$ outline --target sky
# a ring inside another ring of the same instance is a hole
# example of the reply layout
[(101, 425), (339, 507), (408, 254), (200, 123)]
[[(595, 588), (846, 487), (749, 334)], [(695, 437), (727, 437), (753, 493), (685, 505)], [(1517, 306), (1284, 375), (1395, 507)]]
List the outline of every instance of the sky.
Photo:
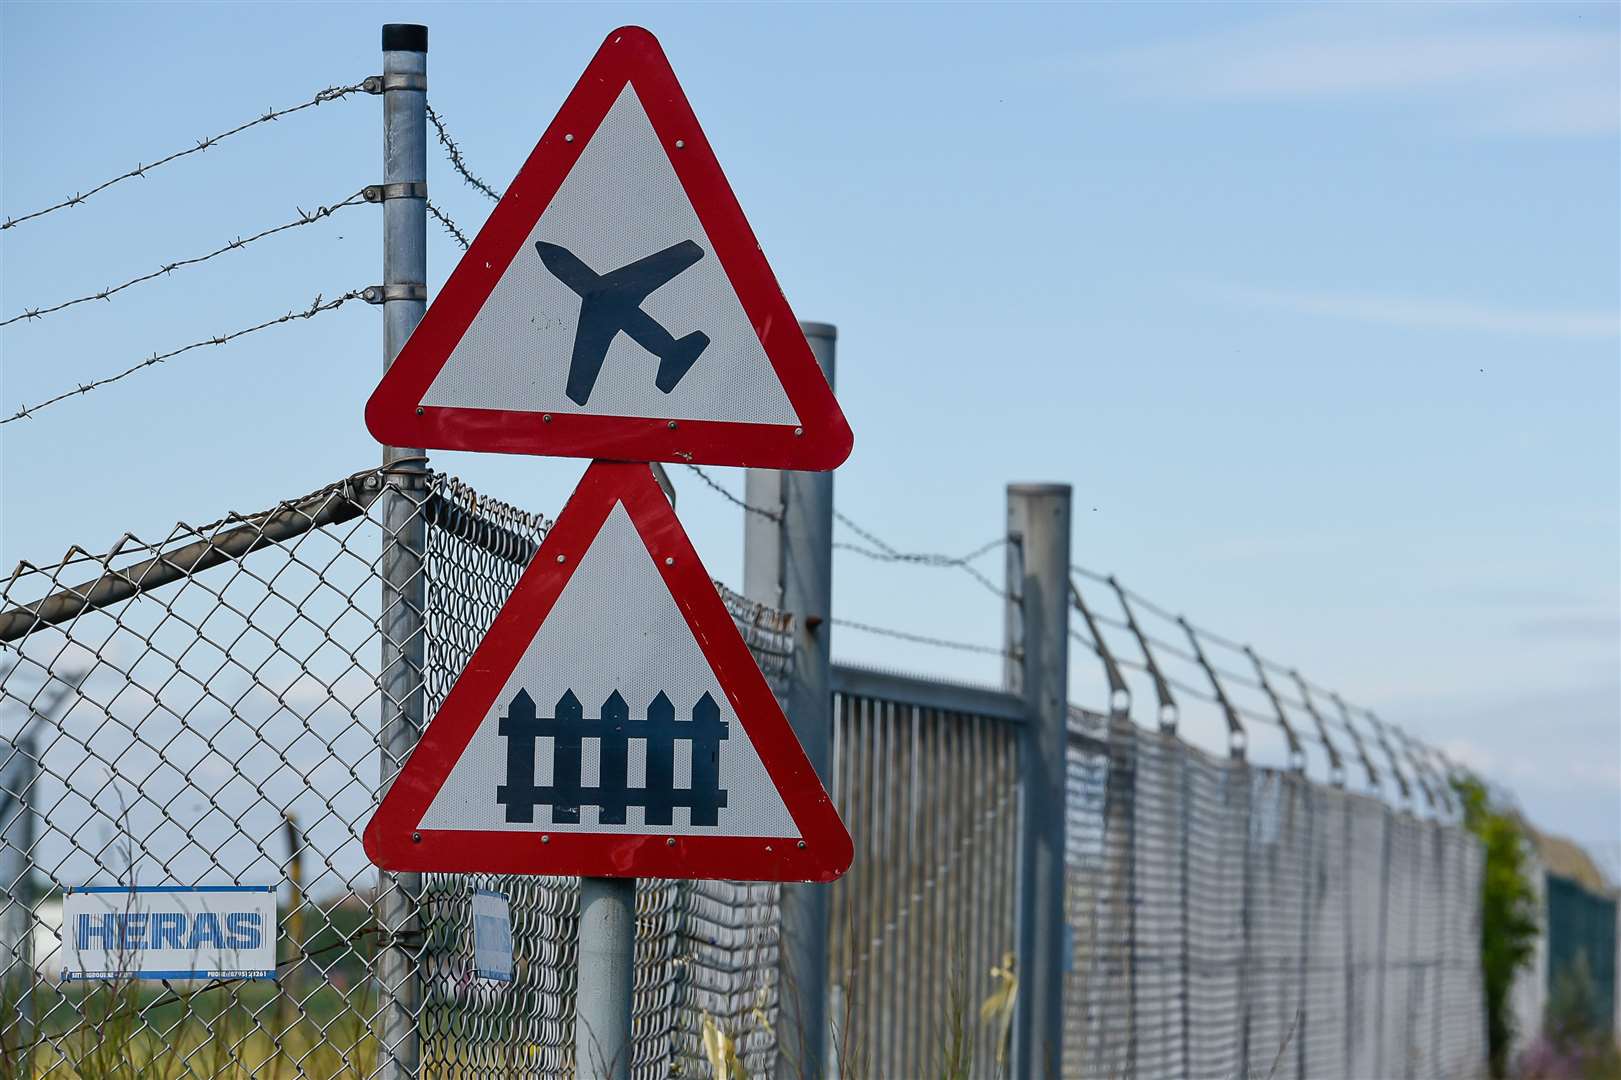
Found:
[[(837, 389), (857, 442), (835, 482), (839, 510), (902, 550), (965, 553), (1002, 534), (1008, 482), (1051, 481), (1074, 485), (1073, 559), (1368, 706), (1507, 788), (1540, 826), (1579, 839), (1614, 873), (1621, 863), (1621, 147), (1621, 30), (1615, 5), (538, 6), (462, 4), (62, 5), (11, 3), (0, 9), (0, 211), (18, 216), (260, 114), (377, 72), (381, 22), (430, 25), (429, 93), (477, 175), (504, 187), (609, 29), (636, 22), (658, 34), (797, 316), (839, 326)], [(304, 493), (378, 460), (360, 413), (382, 366), (379, 312), (359, 304), (183, 356), (0, 428), (0, 563), (55, 561), (72, 543), (103, 551), (127, 531), (147, 537)], [(271, 123), (0, 236), (0, 318), (84, 294), (335, 202), (380, 179), (380, 102), (361, 94)], [(363, 205), (99, 302), (0, 329), (0, 416), (184, 343), (234, 330), (380, 280), (380, 214)], [(842, 551), (835, 562), (835, 616), (989, 647), (1001, 644), (1002, 602), (961, 572), (872, 562)], [(434, 453), (433, 464), (502, 499), (555, 514), (584, 467), (577, 461)], [(995, 684), (1000, 659), (835, 629), (838, 659)], [(713, 576), (741, 585), (741, 512), (678, 469), (680, 515)], [(471, 234), (491, 207), (433, 151), (430, 197)], [(430, 288), (444, 281), (460, 250), (440, 231), (430, 233)], [(1100, 704), (1097, 664), (1076, 649), (1075, 700)], [(740, 494), (742, 475), (717, 468), (715, 479)], [(995, 552), (977, 564), (1000, 580)]]

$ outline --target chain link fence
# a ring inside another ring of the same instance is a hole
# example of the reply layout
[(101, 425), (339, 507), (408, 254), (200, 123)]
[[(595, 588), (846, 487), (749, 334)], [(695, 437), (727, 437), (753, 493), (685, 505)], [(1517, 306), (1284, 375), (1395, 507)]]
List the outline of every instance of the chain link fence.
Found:
[(1072, 710), (1068, 772), (1068, 917), (1074, 936), (1065, 998), (1064, 1076), (1473, 1078), (1483, 1070), (1485, 1038), (1479, 951), (1480, 848), (1456, 825), (1421, 818), (1373, 798), (1310, 782), (1304, 775), (1211, 756), (1170, 735), (1142, 730), (1125, 718)]
[[(514, 586), (550, 522), (408, 466), (366, 471), (260, 514), (176, 527), (156, 542), (127, 536), (100, 555), (75, 548), (51, 565), (20, 564), (0, 596), (0, 841), (0, 1045), (10, 1076), (101, 1076), (114, 1064), (164, 1077), (285, 1076), (571, 1077), (577, 882), (563, 878), (378, 874), (358, 838), (378, 799), (385, 750), (402, 762), (416, 732), (386, 734), (387, 717), (431, 717)], [(1236, 756), (1220, 759), (1128, 719), (1073, 708), (1069, 730), (1064, 1076), (1464, 1077), (1478, 1073), (1484, 1041), (1478, 962), (1479, 848), (1454, 825)], [(836, 667), (834, 795), (858, 845), (852, 871), (833, 887), (830, 1009), (833, 1070), (840, 1076), (1003, 1075), (1018, 981), (1015, 928), (1023, 703), (998, 690)], [(652, 880), (639, 884), (633, 1068), (637, 1077), (713, 1076), (710, 1049), (731, 1049), (751, 1077), (775, 1067), (778, 1006), (796, 987), (780, 963), (776, 886)], [(280, 891), (277, 982), (67, 984), (60, 979), (60, 892), (70, 885), (274, 883)], [(492, 985), (472, 971), (471, 892), (502, 890), (513, 910), (514, 981)], [(794, 664), (788, 618), (721, 591), (772, 686), (784, 697)]]
[[(365, 858), (359, 835), (378, 800), (383, 690), (382, 573), (403, 546), (415, 579), (393, 577), (392, 601), (422, 605), (420, 641), (392, 642), (433, 714), (550, 525), (546, 519), (486, 498), (450, 477), (369, 470), (260, 514), (178, 526), (155, 542), (127, 535), (103, 554), (74, 548), (53, 565), (19, 564), (0, 595), (0, 839), (0, 1056), (9, 1075), (56, 1077), (147, 1074), (167, 1077), (392, 1075), (570, 1077), (577, 886), (571, 879), (380, 875)], [(751, 1074), (769, 1069), (778, 996), (776, 887), (722, 882), (644, 882), (638, 894), (636, 1076), (703, 1075), (705, 1024), (728, 1037)], [(277, 981), (65, 983), (61, 978), (61, 890), (74, 885), (276, 884), (280, 917)], [(508, 894), (513, 918), (515, 981), (498, 987), (472, 975), (470, 892), (482, 886)], [(728, 607), (779, 694), (793, 662), (789, 620), (722, 589)]]

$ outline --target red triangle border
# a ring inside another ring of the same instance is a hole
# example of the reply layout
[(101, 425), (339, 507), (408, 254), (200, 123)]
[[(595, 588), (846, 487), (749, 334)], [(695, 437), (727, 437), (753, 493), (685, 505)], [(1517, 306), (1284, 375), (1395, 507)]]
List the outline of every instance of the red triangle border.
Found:
[[(835, 468), (850, 455), (854, 437), (657, 39), (645, 29), (631, 25), (609, 35), (368, 402), (364, 415), (371, 434), (386, 445), (507, 453), (676, 462), (818, 471)], [(627, 83), (632, 84), (799, 419), (798, 425), (440, 407), (421, 404), (424, 396)]]
[[(827, 882), (841, 876), (854, 858), (851, 838), (648, 465), (643, 463), (593, 462), (364, 831), (363, 845), (372, 862), (386, 870)], [(693, 835), (421, 829), (421, 820), (616, 504), (622, 503), (799, 830), (800, 837), (726, 837)]]

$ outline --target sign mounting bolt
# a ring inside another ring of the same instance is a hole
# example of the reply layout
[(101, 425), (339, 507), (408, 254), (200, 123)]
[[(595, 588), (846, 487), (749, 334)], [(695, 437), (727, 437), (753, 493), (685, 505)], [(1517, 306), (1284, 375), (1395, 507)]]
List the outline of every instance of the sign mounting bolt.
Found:
[(677, 422), (674, 420), (669, 420), (667, 423), (667, 428), (672, 430), (677, 428)]
[(674, 562), (673, 557), (666, 556), (663, 563), (667, 566), (673, 566)]
[(413, 832), (411, 835), (412, 843), (420, 843), (422, 838), (420, 832)]
[(566, 143), (572, 143), (574, 140), (574, 136), (571, 132), (567, 134), (565, 134), (564, 139)]
[(540, 838), (540, 842), (544, 845), (550, 843), (550, 837), (546, 834), (542, 834)]
[(674, 144), (676, 149), (683, 149), (685, 145), (684, 140), (678, 139)]
[(542, 416), (542, 423), (550, 423), (552, 419), (552, 415), (549, 413), (543, 413)]
[(803, 849), (807, 846), (805, 841), (802, 839), (797, 842), (797, 846), (799, 849)]
[(418, 406), (415, 411), (418, 416), (424, 415), (425, 410), (423, 406)]
[(794, 434), (796, 437), (803, 436), (803, 428), (796, 426), (794, 429)]
[(566, 562), (566, 556), (562, 554), (558, 554), (556, 557), (556, 562), (560, 564)]
[(676, 843), (675, 837), (668, 837), (665, 844), (669, 847), (674, 847)]

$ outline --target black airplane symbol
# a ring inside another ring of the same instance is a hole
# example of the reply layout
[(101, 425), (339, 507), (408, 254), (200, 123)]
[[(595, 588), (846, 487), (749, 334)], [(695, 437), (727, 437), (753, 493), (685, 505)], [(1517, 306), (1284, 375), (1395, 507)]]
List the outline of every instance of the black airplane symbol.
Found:
[(671, 393), (711, 341), (706, 334), (696, 331), (678, 339), (640, 308), (646, 297), (702, 258), (705, 251), (688, 239), (605, 274), (598, 275), (570, 251), (558, 245), (537, 241), (534, 247), (550, 272), (582, 298), (566, 391), (569, 398), (582, 407), (587, 403), (603, 364), (609, 344), (621, 331), (660, 359), (655, 384), (662, 393)]

